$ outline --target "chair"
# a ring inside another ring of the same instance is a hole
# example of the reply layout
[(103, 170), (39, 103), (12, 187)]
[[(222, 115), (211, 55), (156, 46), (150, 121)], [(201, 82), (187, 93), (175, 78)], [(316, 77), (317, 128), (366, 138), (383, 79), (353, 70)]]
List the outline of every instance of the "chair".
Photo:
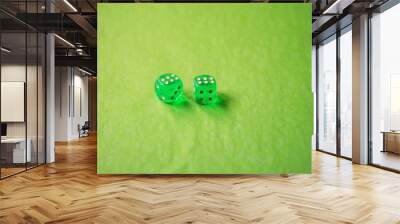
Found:
[(89, 134), (90, 124), (89, 126), (89, 121), (85, 121), (85, 122), (81, 127), (78, 123), (79, 138), (83, 137), (87, 137)]

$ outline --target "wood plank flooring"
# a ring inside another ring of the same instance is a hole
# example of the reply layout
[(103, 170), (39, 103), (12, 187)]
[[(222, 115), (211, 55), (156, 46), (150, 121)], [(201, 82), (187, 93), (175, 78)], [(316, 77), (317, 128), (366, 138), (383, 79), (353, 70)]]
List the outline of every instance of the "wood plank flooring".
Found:
[(3, 168), (5, 167), (1, 168), (1, 173), (2, 177), (5, 177), (10, 176), (17, 173), (25, 171), (25, 167), (21, 168)]
[(0, 181), (0, 223), (211, 223), (215, 224), (226, 223), (384, 223), (400, 223), (400, 175), (368, 166), (352, 165), (350, 161), (336, 158), (316, 151), (313, 155), (313, 175), (290, 175), (286, 177), (271, 175), (237, 175), (231, 176), (205, 175), (169, 175), (147, 176), (121, 175), (96, 175), (96, 137), (90, 137), (66, 144), (57, 144), (56, 163), (40, 167), (4, 180)]

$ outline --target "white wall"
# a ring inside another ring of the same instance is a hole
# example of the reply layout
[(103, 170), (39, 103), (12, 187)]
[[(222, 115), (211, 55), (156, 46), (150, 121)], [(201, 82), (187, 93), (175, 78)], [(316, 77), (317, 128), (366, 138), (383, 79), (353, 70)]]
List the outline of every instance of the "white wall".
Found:
[(71, 114), (70, 127), (71, 127), (69, 135), (74, 139), (79, 137), (78, 125), (83, 125), (85, 121), (88, 121), (88, 77), (81, 75), (84, 74), (75, 69), (73, 77), (74, 77), (73, 82), (71, 88), (72, 93), (71, 100)]
[(69, 112), (69, 94), (68, 96), (70, 81), (69, 68), (65, 67), (56, 67), (55, 70), (55, 141), (64, 141), (68, 140), (69, 126), (68, 122)]
[[(25, 78), (26, 74), (26, 68), (27, 70), (29, 85), (33, 85), (36, 86), (36, 81), (30, 76), (32, 75), (36, 76), (36, 66), (29, 66), (25, 67), (25, 64), (21, 65), (17, 64), (6, 64), (1, 66), (1, 81), (6, 82), (15, 81), (22, 82), (26, 82)], [(27, 117), (29, 122), (28, 127), (33, 127), (36, 131), (36, 113), (31, 113), (31, 111), (36, 110), (37, 105), (36, 104), (36, 88), (28, 88), (27, 91), (27, 108), (28, 112)], [(25, 122), (7, 122), (7, 133), (8, 137), (25, 137)], [(29, 104), (34, 101), (34, 104), (31, 105)], [(35, 98), (35, 100), (29, 98), (31, 97)], [(35, 122), (35, 126), (31, 122)], [(7, 108), (2, 108), (3, 111)], [(29, 138), (29, 132), (28, 135)]]
[[(22, 82), (26, 83), (26, 107), (22, 109), (24, 113), (26, 108), (27, 119), (25, 122), (7, 122), (7, 137), (12, 138), (19, 138), (27, 136), (30, 140), (31, 144), (32, 156), (34, 162), (39, 158), (39, 163), (44, 163), (45, 137), (45, 127), (44, 104), (45, 94), (44, 76), (41, 65), (39, 67), (28, 65), (27, 67), (23, 64), (14, 63), (12, 64), (3, 64), (1, 67), (1, 82)], [(37, 157), (35, 153), (39, 153), (39, 156)], [(10, 108), (0, 108), (6, 110)], [(6, 95), (1, 97), (7, 97)]]
[(55, 141), (67, 141), (79, 138), (78, 125), (83, 125), (88, 119), (88, 77), (86, 76), (76, 68), (68, 67), (56, 67), (55, 100)]

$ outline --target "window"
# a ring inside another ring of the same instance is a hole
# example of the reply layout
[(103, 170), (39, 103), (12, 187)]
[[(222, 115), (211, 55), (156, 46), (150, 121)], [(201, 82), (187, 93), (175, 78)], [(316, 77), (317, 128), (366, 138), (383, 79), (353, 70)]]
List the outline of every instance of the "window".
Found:
[(397, 170), (400, 170), (400, 75), (400, 65), (399, 61), (400, 43), (400, 34), (397, 29), (400, 18), (400, 5), (397, 5), (381, 13), (373, 15), (371, 19), (371, 97), (370, 102), (371, 106), (370, 117), (371, 122), (370, 129), (372, 145), (370, 156), (371, 161), (373, 164)]
[(352, 158), (352, 38), (351, 25), (341, 32), (340, 41), (340, 145), (340, 154), (345, 157)]
[(317, 110), (318, 119), (317, 123), (318, 131), (317, 144), (319, 150), (330, 153), (350, 159), (352, 156), (352, 26), (350, 25), (339, 31), (339, 36), (334, 35), (329, 38), (318, 45), (317, 56), (317, 70), (318, 82), (317, 93), (318, 99)]
[[(8, 21), (13, 25), (1, 24), (0, 35), (0, 45), (1, 49), (0, 66), (0, 82), (1, 98), (0, 96), (1, 127), (2, 137), (0, 147), (0, 178), (4, 178), (37, 166), (41, 164), (45, 163), (45, 60), (46, 56), (45, 47), (45, 34), (38, 31), (23, 24), (6, 14), (0, 12), (0, 17)], [(39, 13), (45, 1), (23, 2), (18, 3), (19, 13)], [(1, 2), (0, 6), (5, 6), (13, 2)]]
[(336, 78), (337, 74), (336, 67), (336, 36), (333, 36), (323, 43), (319, 45), (318, 50), (318, 120), (318, 149), (324, 151), (332, 153), (336, 153)]

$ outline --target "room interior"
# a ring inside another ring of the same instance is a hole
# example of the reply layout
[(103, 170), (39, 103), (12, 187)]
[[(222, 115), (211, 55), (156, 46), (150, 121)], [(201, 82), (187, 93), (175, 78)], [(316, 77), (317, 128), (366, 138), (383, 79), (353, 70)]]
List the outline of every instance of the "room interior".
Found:
[[(0, 4), (0, 113), (1, 133), (0, 158), (0, 223), (313, 223), (399, 223), (400, 191), (400, 69), (398, 59), (400, 32), (396, 28), (400, 20), (400, 3), (396, 0), (259, 0), (217, 1), (121, 0), (2, 0)], [(169, 105), (156, 97), (154, 82), (161, 74), (171, 72), (182, 78), (184, 103)], [(209, 106), (199, 104), (194, 95), (193, 77), (202, 74), (213, 74), (222, 100)]]
[(37, 33), (22, 33), (14, 32), (12, 33), (2, 33), (1, 38), (1, 43), (9, 48), (9, 52), (3, 50), (1, 58), (2, 63), (1, 70), (1, 123), (2, 127), (1, 154), (1, 168), (2, 177), (6, 177), (37, 166), (46, 162), (44, 157), (45, 151), (44, 145), (45, 127), (44, 111), (45, 105), (44, 101), (45, 93), (44, 88), (45, 84), (45, 80), (43, 72), (43, 68), (45, 61), (43, 57), (44, 53), (44, 35)]

